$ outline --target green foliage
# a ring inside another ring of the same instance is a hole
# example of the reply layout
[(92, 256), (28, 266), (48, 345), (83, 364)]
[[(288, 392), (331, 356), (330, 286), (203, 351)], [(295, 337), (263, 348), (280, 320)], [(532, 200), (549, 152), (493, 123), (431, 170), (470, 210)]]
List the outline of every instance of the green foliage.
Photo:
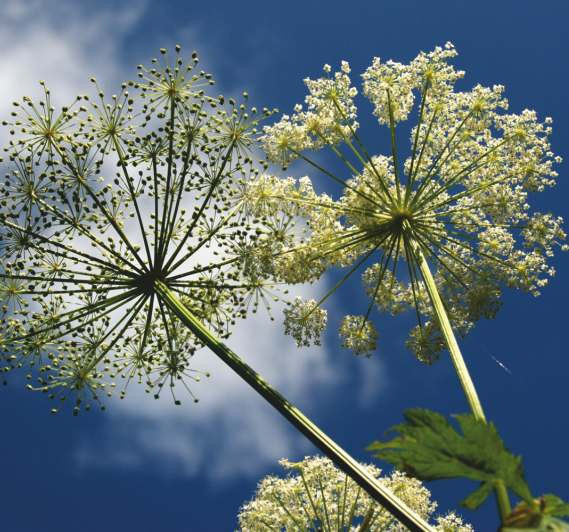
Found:
[(366, 449), (375, 452), (375, 456), (388, 462), (398, 469), (422, 480), (432, 480), (448, 478), (466, 478), (480, 482), (480, 486), (462, 501), (462, 505), (472, 509), (479, 507), (492, 491), (497, 481), (502, 480), (507, 487), (524, 500), (531, 503), (532, 497), (524, 477), (521, 459), (508, 451), (492, 423), (487, 424), (474, 418), (471, 414), (454, 415), (462, 432), (457, 431), (441, 414), (425, 409), (411, 409), (404, 412), (405, 422), (390, 429), (400, 434), (388, 442), (375, 441)]

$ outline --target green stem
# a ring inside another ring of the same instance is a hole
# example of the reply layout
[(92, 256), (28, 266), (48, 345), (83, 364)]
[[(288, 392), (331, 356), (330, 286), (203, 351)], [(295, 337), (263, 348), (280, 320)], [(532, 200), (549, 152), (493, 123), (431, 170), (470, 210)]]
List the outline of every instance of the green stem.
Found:
[[(470, 407), (475, 419), (488, 423), (487, 422), (480, 400), (457, 342), (434, 279), (424, 255), (420, 247), (414, 239), (410, 239), (412, 250), (417, 260), (430, 299), (457, 374)], [(502, 523), (511, 511), (511, 505), (504, 481), (498, 480), (495, 485), (495, 493)]]
[(510, 501), (506, 487), (502, 479), (495, 482), (494, 490), (496, 497), (497, 505), (501, 520), (502, 524), (504, 523), (506, 519), (512, 511)]
[(384, 507), (412, 531), (430, 531), (434, 530), (423, 519), (396, 497), (363, 468), (345, 451), (315, 425), (298, 409), (268, 384), (265, 380), (208, 330), (162, 281), (156, 281), (155, 286), (156, 292), (162, 300), (195, 335), (202, 342), (256, 391), (323, 452), (343, 471), (369, 493), (371, 497)]

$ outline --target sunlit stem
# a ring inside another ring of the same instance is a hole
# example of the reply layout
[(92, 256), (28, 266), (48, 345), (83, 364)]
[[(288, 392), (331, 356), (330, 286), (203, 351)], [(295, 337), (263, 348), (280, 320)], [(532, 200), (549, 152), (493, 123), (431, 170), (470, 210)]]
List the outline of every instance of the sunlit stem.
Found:
[(506, 487), (502, 479), (495, 481), (494, 492), (495, 490), (496, 500), (502, 523), (504, 523), (506, 519), (512, 511), (510, 501)]
[(153, 259), (152, 263), (153, 265), (157, 264), (158, 256), (159, 240), (158, 236), (159, 214), (158, 182), (158, 167), (156, 158), (156, 154), (152, 153), (152, 165), (153, 181), (154, 217), (154, 231), (153, 254)]
[(132, 181), (128, 173), (127, 166), (122, 150), (117, 140), (116, 136), (113, 135), (113, 141), (115, 149), (119, 158), (120, 165), (134, 205), (138, 223), (142, 236), (147, 258), (150, 266), (152, 269), (152, 259), (145, 228), (142, 218), (136, 195), (136, 191), (134, 190)]
[[(222, 161), (222, 163), (211, 184), (207, 194), (202, 202), (198, 212), (193, 215), (193, 219), (188, 229), (169, 259), (163, 269), (166, 270), (173, 271), (182, 262), (178, 261), (172, 269), (170, 266), (180, 252), (196, 226), (208, 204), (217, 186), (221, 181), (223, 172), (228, 161), (229, 161), (235, 142), (233, 140), (228, 147)], [(167, 255), (164, 251), (164, 257)]]
[[(334, 145), (330, 144), (330, 147), (334, 153), (344, 164), (352, 174), (354, 176), (358, 175), (358, 171), (342, 152), (335, 147)], [(321, 135), (318, 135), (325, 141), (326, 141), (325, 137)]]
[(167, 218), (169, 226), (166, 232), (166, 242), (170, 241), (175, 227), (175, 223), (177, 218), (180, 204), (183, 194), (185, 185), (185, 181), (187, 176), (192, 144), (191, 138), (187, 146), (184, 156), (182, 172), (179, 176), (180, 181), (178, 185), (177, 196), (173, 214), (171, 213), (173, 202), (171, 202)]
[(436, 106), (433, 111), (424, 139), (423, 138), (421, 149), (419, 153), (419, 156), (415, 165), (413, 173), (411, 177), (414, 183), (417, 176), (419, 168), (420, 168), (423, 155), (429, 139), (431, 131), (435, 123), (437, 116), (440, 111), (440, 106)]
[(395, 178), (398, 204), (400, 203), (401, 197), (400, 185), (399, 168), (397, 154), (396, 138), (395, 123), (390, 91), (387, 89), (388, 102), (390, 127), (391, 144)]
[[(290, 512), (290, 511), (280, 498), (277, 493), (271, 493), (271, 497), (285, 512), (298, 528), (299, 531), (303, 529), (302, 523), (297, 519), (295, 515)], [(269, 531), (271, 530), (271, 526), (263, 522)]]
[[(465, 173), (466, 175), (487, 165), (491, 161), (485, 161), (479, 165), (478, 164), (481, 160), (487, 157), (499, 148), (503, 144), (508, 140), (504, 138), (501, 142), (478, 157), (471, 163), (449, 179), (441, 186), (433, 191), (426, 197), (421, 198), (417, 207), (417, 212), (421, 212), (421, 207), (427, 204), (432, 200), (458, 182)], [(502, 181), (510, 177), (510, 175), (506, 175), (501, 177), (497, 180), (478, 186), (453, 196), (444, 202), (434, 206), (430, 205), (428, 209), (435, 209), (452, 201), (456, 200), (465, 195), (469, 195), (476, 191), (486, 188)], [(419, 189), (411, 202), (414, 207), (421, 195)], [(426, 182), (423, 180), (422, 185)]]
[(452, 151), (451, 149), (442, 164), (438, 166), (437, 165), (444, 153), (450, 145), (450, 144), (466, 122), (470, 117), (473, 111), (470, 111), (461, 122), (447, 141), (442, 149), (436, 157), (422, 181), (413, 199), (412, 204), (414, 205), (421, 196), (425, 188), (435, 177), (434, 172), (435, 169), (440, 169)]
[(331, 179), (345, 187), (361, 197), (374, 204), (381, 209), (382, 205), (377, 203), (373, 198), (363, 193), (359, 190), (335, 175), (322, 167), (312, 160), (301, 153), (297, 151), (292, 148), (289, 148), (290, 151), (321, 172), (331, 178)]
[(420, 247), (412, 237), (410, 240), (412, 251), (415, 257), (423, 278), (423, 280), (446, 343), (462, 387), (472, 412), (477, 420), (486, 421), (485, 415), (476, 390), (462, 355), (451, 326), (450, 322), (426, 259)]
[(357, 532), (366, 532), (371, 529), (372, 519), (373, 521), (375, 510), (371, 504), (360, 527)]
[[(424, 111), (426, 100), (427, 91), (430, 85), (429, 81), (426, 79), (421, 95), (421, 101), (419, 117), (415, 132), (415, 136), (412, 151), (412, 158), (409, 170), (409, 179), (406, 187), (404, 200), (404, 204), (407, 205), (409, 197), (413, 184), (415, 175), (413, 171), (417, 153), (418, 140), (421, 126), (423, 121)], [(418, 166), (420, 161), (416, 162)]]
[(311, 508), (314, 513), (314, 520), (317, 522), (323, 523), (323, 521), (319, 515), (318, 510), (313, 498), (309, 487), (304, 474), (302, 467), (299, 467), (299, 469), (304, 488), (309, 500)]
[[(171, 97), (170, 104), (170, 113), (168, 137), (169, 137), (166, 184), (165, 196), (162, 207), (162, 216), (158, 247), (158, 261), (156, 264), (158, 268), (162, 267), (163, 260), (167, 250), (169, 242), (166, 242), (165, 233), (167, 223), (166, 213), (168, 208), (170, 197), (170, 186), (173, 164), (174, 164), (173, 155), (174, 126), (175, 110), (175, 99)], [(156, 223), (158, 223), (158, 219), (156, 219)]]
[[(108, 211), (105, 206), (100, 200), (97, 195), (86, 182), (82, 185), (101, 212), (105, 217), (110, 225), (114, 228), (117, 234), (125, 244), (142, 268), (143, 271), (147, 271), (147, 267), (142, 260), (122, 229), (119, 226), (117, 222)], [(63, 163), (67, 166), (74, 176), (77, 177), (77, 174), (73, 165), (69, 162), (64, 152), (54, 143), (54, 147), (61, 158)]]
[(218, 263), (214, 263), (207, 266), (200, 267), (200, 266), (190, 271), (167, 277), (169, 281), (174, 280), (204, 272), (222, 268), (223, 266), (227, 266), (240, 260), (238, 256)]
[(208, 330), (195, 316), (173, 293), (164, 283), (157, 281), (155, 285), (156, 292), (160, 298), (178, 317), (185, 326), (189, 328), (198, 339), (212, 351), (279, 412), (334, 462), (334, 464), (367, 491), (371, 497), (384, 507), (412, 531), (433, 531), (430, 525), (382, 485), (345, 451), (314, 424), (298, 409), (268, 384), (265, 380)]
[[(410, 239), (411, 248), (419, 267), (437, 319), (463, 390), (475, 419), (487, 423), (483, 409), (475, 387), (457, 342), (448, 317), (428, 264), (419, 245)], [(510, 501), (503, 481), (497, 481), (495, 487), (496, 498), (502, 521), (511, 511)]]
[(359, 488), (358, 486), (358, 491), (356, 492), (356, 496), (350, 510), (347, 521), (348, 524), (352, 523), (353, 517), (354, 517), (357, 506), (358, 501), (362, 491), (360, 486)]
[(349, 476), (345, 475), (344, 480), (344, 484), (342, 496), (341, 515), (338, 511), (337, 518), (337, 526), (338, 530), (342, 530), (345, 525), (344, 517), (345, 519), (346, 501), (347, 489), (348, 477)]
[[(356, 263), (340, 280), (321, 298), (307, 314), (303, 315), (303, 319), (307, 318), (329, 298), (341, 285), (345, 283), (352, 274), (364, 263), (379, 246), (379, 244), (366, 253), (363, 258)], [(382, 240), (382, 242), (387, 238), (387, 237)]]
[(336, 98), (332, 98), (336, 108), (342, 117), (346, 122), (351, 134), (357, 141), (363, 153), (367, 159), (367, 163), (361, 156), (359, 152), (348, 137), (344, 134), (343, 130), (339, 126), (338, 131), (342, 136), (347, 146), (348, 146), (365, 168), (366, 164), (369, 163), (380, 184), (390, 201), (394, 201), (387, 185), (377, 170), (371, 157), (360, 140), (345, 114), (338, 103)]

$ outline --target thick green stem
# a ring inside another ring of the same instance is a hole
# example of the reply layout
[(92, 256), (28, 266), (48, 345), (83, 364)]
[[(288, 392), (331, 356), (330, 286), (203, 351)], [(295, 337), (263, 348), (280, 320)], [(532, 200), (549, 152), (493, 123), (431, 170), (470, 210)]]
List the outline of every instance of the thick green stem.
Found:
[(476, 419), (486, 422), (486, 418), (476, 390), (458, 345), (447, 314), (437, 288), (436, 284), (424, 255), (418, 244), (412, 238), (411, 243), (430, 299), (442, 333), (461, 384), (473, 414)]
[(432, 531), (433, 529), (418, 515), (378, 482), (375, 478), (366, 471), (345, 451), (315, 425), (298, 409), (268, 384), (265, 380), (208, 330), (162, 281), (157, 281), (155, 285), (156, 292), (163, 301), (193, 333), (225, 363), (232, 369), (324, 453), (343, 471), (362, 487), (370, 496), (399, 520), (412, 531)]
[(504, 523), (506, 519), (512, 511), (511, 504), (506, 487), (503, 481), (500, 480), (495, 483), (494, 489), (496, 497), (496, 501), (502, 524)]
[[(475, 418), (486, 423), (486, 418), (481, 403), (457, 342), (445, 309), (426, 259), (419, 245), (411, 238), (411, 244), (421, 271), (422, 276), (436, 316), (456, 371), (472, 412)], [(511, 511), (511, 506), (506, 487), (503, 481), (497, 481), (495, 487), (496, 498), (502, 522)]]

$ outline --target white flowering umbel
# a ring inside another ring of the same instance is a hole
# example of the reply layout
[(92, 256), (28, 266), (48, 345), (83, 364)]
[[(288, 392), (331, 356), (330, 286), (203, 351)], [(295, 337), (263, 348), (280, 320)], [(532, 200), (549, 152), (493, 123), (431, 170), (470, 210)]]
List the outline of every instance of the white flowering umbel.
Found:
[[(535, 112), (526, 110), (518, 114), (506, 114), (507, 102), (500, 84), (490, 88), (477, 85), (470, 90), (457, 91), (454, 83), (464, 75), (447, 62), (457, 54), (453, 46), (449, 43), (428, 53), (421, 53), (407, 65), (375, 59), (363, 75), (363, 94), (372, 102), (378, 123), (388, 125), (392, 144), (389, 155), (369, 154), (357, 134), (355, 92), (349, 80), (349, 67), (343, 61), (341, 71), (331, 76), (327, 65), (324, 79), (306, 81), (310, 92), (306, 100), (312, 114), (310, 122), (300, 110), (275, 125), (265, 126), (262, 138), (269, 160), (287, 163), (299, 157), (344, 187), (337, 201), (305, 184), (286, 196), (287, 202), (296, 201), (306, 222), (304, 245), (285, 253), (291, 263), (297, 253), (305, 263), (310, 253), (322, 266), (350, 268), (342, 281), (366, 266), (363, 276), (370, 303), (364, 318), (368, 321), (374, 305), (393, 314), (415, 307), (420, 330), (429, 322), (428, 331), (415, 331), (407, 344), (425, 363), (434, 361), (445, 344), (431, 340), (443, 326), (432, 299), (435, 286), (453, 328), (464, 335), (480, 317), (494, 317), (499, 307), (499, 297), (503, 286), (521, 289), (537, 295), (555, 271), (549, 262), (556, 248), (567, 249), (561, 217), (531, 211), (531, 196), (555, 184), (554, 163), (562, 160), (552, 154), (549, 141), (551, 118), (540, 123)], [(311, 159), (304, 151), (327, 146), (337, 155), (348, 177), (325, 169)], [(397, 126), (410, 116), (416, 101), (417, 123), (408, 129), (411, 148), (404, 161), (397, 142)], [(294, 141), (287, 142), (284, 123), (295, 126)], [(307, 269), (307, 277), (299, 280), (314, 280), (314, 272)], [(322, 302), (342, 283), (338, 284), (318, 302)], [(347, 337), (346, 323), (341, 336)], [(428, 276), (434, 279), (429, 287)]]
[[(349, 66), (344, 61), (340, 71), (332, 75), (327, 64), (324, 78), (306, 81), (309, 91), (306, 101), (311, 117), (297, 106), (296, 112), (274, 125), (265, 127), (262, 141), (269, 159), (286, 164), (298, 156), (344, 187), (338, 200), (319, 194), (305, 184), (287, 195), (287, 201), (296, 201), (308, 225), (304, 247), (286, 254), (290, 263), (297, 254), (305, 262), (310, 249), (320, 265), (350, 267), (350, 275), (367, 264), (364, 280), (371, 299), (366, 321), (373, 304), (394, 314), (415, 306), (421, 329), (427, 320), (439, 327), (420, 266), (423, 260), (430, 262), (438, 291), (445, 302), (449, 320), (458, 332), (465, 334), (480, 317), (493, 317), (498, 309), (501, 286), (519, 288), (537, 295), (555, 272), (549, 261), (556, 247), (566, 249), (562, 218), (530, 210), (531, 195), (554, 185), (557, 174), (551, 166), (562, 159), (553, 155), (549, 142), (551, 118), (539, 123), (535, 112), (526, 110), (519, 114), (505, 114), (508, 105), (500, 85), (489, 88), (478, 85), (467, 91), (457, 91), (454, 85), (465, 73), (456, 70), (447, 62), (457, 54), (451, 43), (428, 53), (422, 52), (407, 65), (375, 58), (363, 75), (363, 95), (369, 99), (380, 124), (389, 126), (391, 138), (390, 154), (370, 155), (358, 137), (355, 104), (356, 89), (351, 86)], [(348, 177), (320, 167), (304, 151), (328, 146), (339, 158)], [(408, 129), (411, 149), (404, 162), (398, 146), (396, 126), (410, 117), (417, 102), (417, 123)], [(437, 359), (437, 351), (426, 355), (424, 342), (418, 357), (424, 361)], [(298, 281), (314, 280), (314, 272), (306, 268), (307, 276)], [(442, 345), (431, 341), (430, 346), (442, 349)], [(407, 344), (412, 348), (418, 344), (414, 339)]]
[[(348, 477), (334, 466), (330, 460), (320, 457), (307, 457), (300, 462), (292, 463), (284, 459), (278, 462), (291, 473), (285, 478), (270, 476), (264, 478), (259, 484), (255, 497), (241, 508), (239, 515), (239, 529), (244, 532), (287, 531), (293, 530), (334, 532), (363, 531), (400, 531), (408, 530), (371, 499)], [(395, 493), (426, 520), (432, 517), (438, 504), (431, 500), (429, 491), (417, 480), (398, 472), (382, 477), (379, 469), (372, 465), (362, 465), (370, 474)], [(451, 512), (445, 516), (436, 517), (434, 529), (443, 532), (470, 532), (474, 529)]]

